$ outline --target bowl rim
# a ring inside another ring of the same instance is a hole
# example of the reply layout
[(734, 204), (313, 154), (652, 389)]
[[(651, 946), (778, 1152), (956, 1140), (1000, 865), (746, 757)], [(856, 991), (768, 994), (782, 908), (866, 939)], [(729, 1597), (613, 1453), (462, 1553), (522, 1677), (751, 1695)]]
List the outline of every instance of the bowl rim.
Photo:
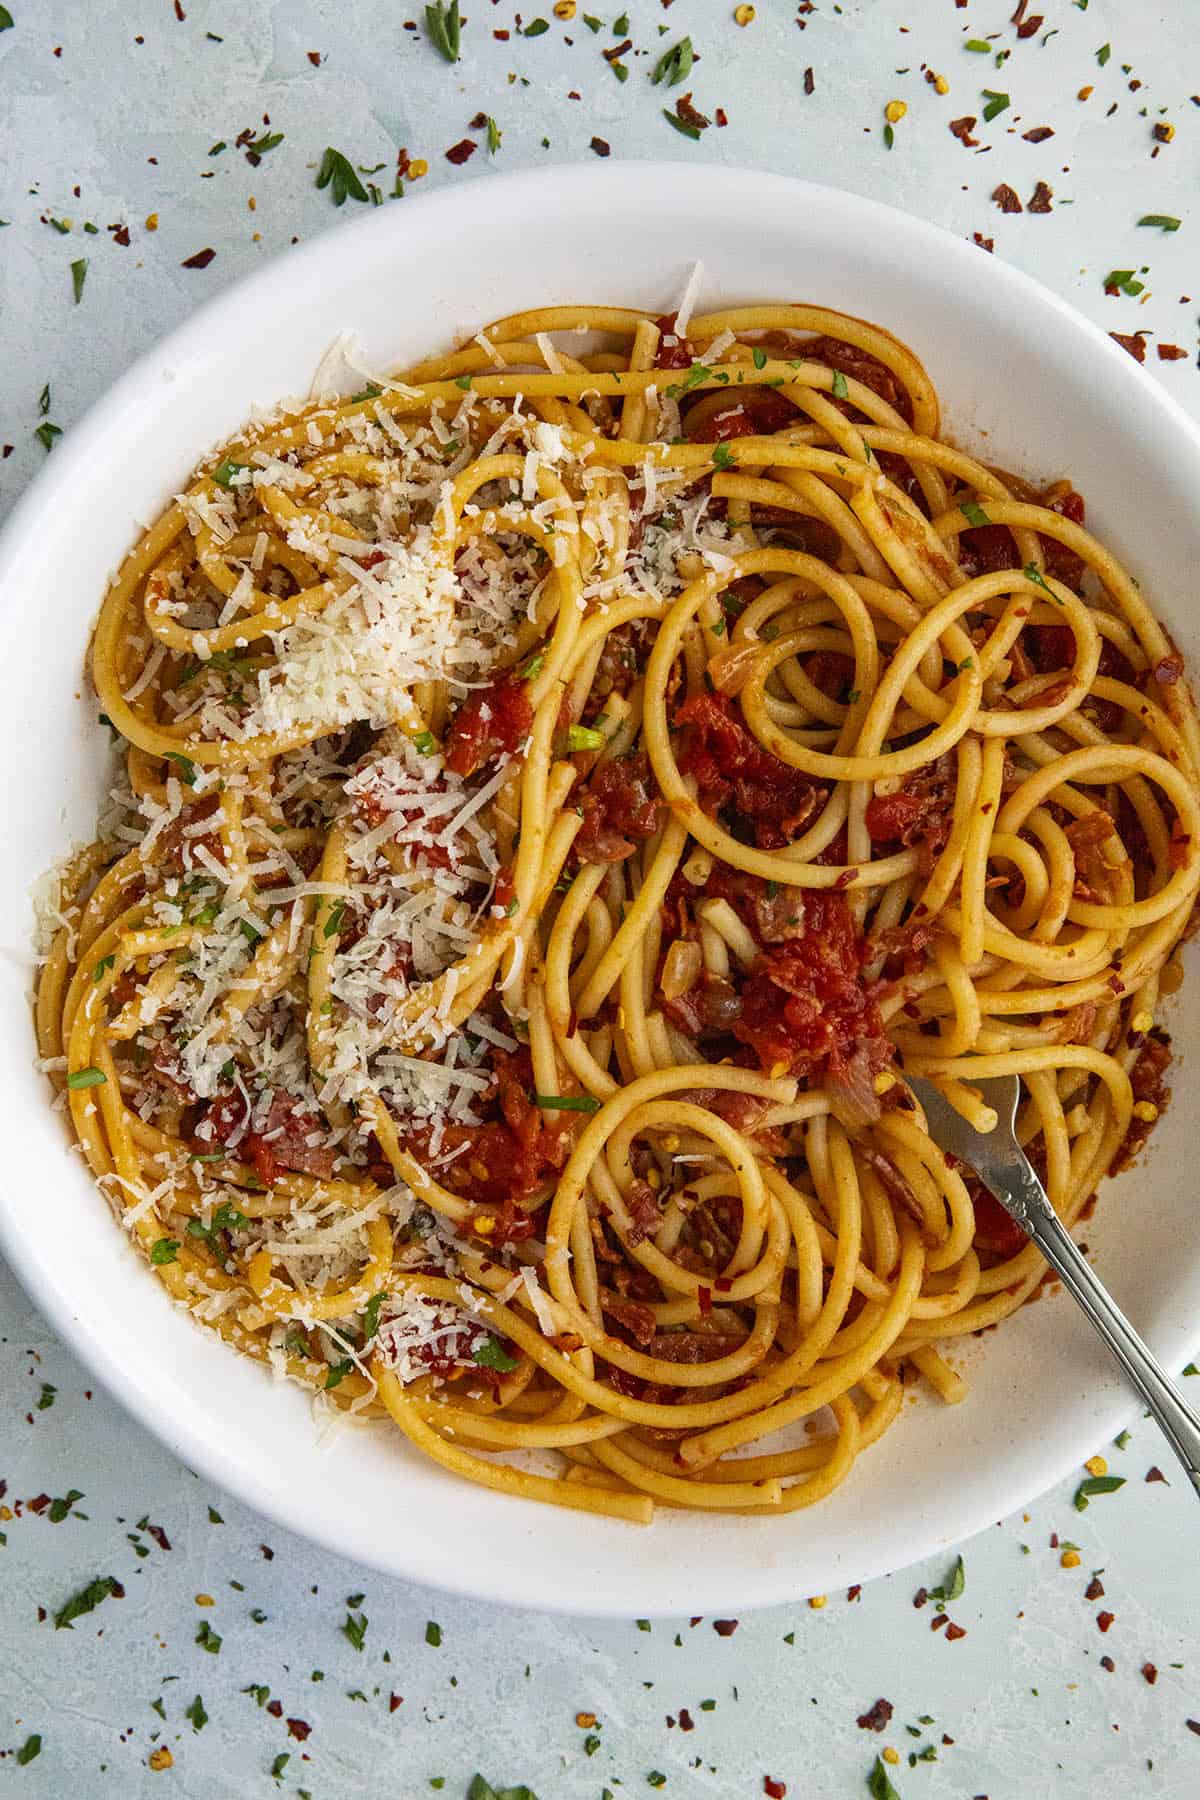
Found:
[[(93, 458), (104, 458), (107, 435), (221, 328), (249, 306), (285, 303), (282, 289), (299, 287), (337, 251), (401, 236), (412, 219), (437, 210), (468, 219), (483, 205), (491, 211), (522, 204), (534, 193), (542, 206), (628, 197), (627, 184), (634, 169), (647, 190), (700, 190), (717, 220), (724, 204), (755, 186), (794, 206), (836, 203), (869, 234), (873, 225), (905, 238), (914, 252), (940, 258), (951, 277), (956, 266), (978, 270), (979, 250), (948, 229), (876, 200), (824, 184), (750, 168), (615, 158), (598, 164), (563, 163), (476, 178), (451, 190), (406, 195), (404, 205), (342, 219), (225, 287), (139, 356), (63, 437), (0, 527), (0, 620), (11, 605), (24, 542), (69, 517), (71, 486)], [(81, 1358), (120, 1406), (187, 1464), (299, 1536), (386, 1573), (466, 1597), (581, 1616), (625, 1616), (628, 1605), (597, 1593), (588, 1605), (548, 1584), (531, 1597), (525, 1571), (495, 1567), (487, 1578), (461, 1575), (452, 1559), (429, 1571), (394, 1542), (377, 1547), (347, 1541), (304, 1509), (303, 1500), (243, 1462), (185, 1412), (171, 1413), (153, 1388), (72, 1311), (70, 1273), (52, 1280), (23, 1242), (19, 1218), (0, 1183), (0, 1248), (17, 1277), (69, 1349)], [(1018, 304), (1030, 298), (1056, 315), (1097, 359), (1104, 378), (1150, 407), (1193, 454), (1200, 492), (1200, 428), (1172, 395), (1136, 367), (1105, 331), (1023, 270), (989, 257), (987, 281)], [(1030, 1494), (1028, 1476), (998, 1480), (990, 1506), (976, 1506), (953, 1541), (963, 1541), (1002, 1515), (1027, 1504), (1067, 1474), (1086, 1452), (1076, 1435), (1066, 1437)], [(785, 1567), (773, 1569), (773, 1592), (760, 1580), (750, 1594), (714, 1583), (703, 1592), (704, 1609), (730, 1605), (744, 1611), (797, 1597)], [(861, 1579), (872, 1579), (946, 1547), (949, 1539), (934, 1526), (900, 1558), (863, 1554)], [(1091, 1442), (1136, 1417), (1137, 1399), (1118, 1390), (1087, 1435)], [(1200, 1349), (1200, 1319), (1156, 1335), (1166, 1357), (1183, 1359)], [(657, 1616), (682, 1610), (647, 1601), (642, 1610)]]

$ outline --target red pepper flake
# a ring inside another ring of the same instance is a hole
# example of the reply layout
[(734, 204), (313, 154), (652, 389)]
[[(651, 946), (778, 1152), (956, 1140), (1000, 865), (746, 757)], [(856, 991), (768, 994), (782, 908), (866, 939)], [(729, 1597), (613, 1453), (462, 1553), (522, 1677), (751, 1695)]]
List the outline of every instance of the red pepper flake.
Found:
[(858, 1728), (880, 1733), (884, 1731), (892, 1718), (894, 1711), (893, 1703), (881, 1697), (863, 1714), (858, 1716), (856, 1721)]
[(38, 1622), (45, 1622), (48, 1615), (45, 1607), (39, 1605), (37, 1609), (37, 1616)]
[(973, 115), (966, 115), (949, 122), (949, 131), (966, 147), (975, 147), (980, 140), (971, 135), (977, 122), (977, 117)]
[(1116, 1666), (1112, 1657), (1106, 1654), (1100, 1658), (1100, 1665), (1109, 1672), (1114, 1672)]
[(1032, 214), (1046, 214), (1052, 211), (1053, 190), (1043, 181), (1039, 180), (1028, 203), (1028, 211)]
[(771, 1800), (785, 1800), (787, 1792), (786, 1783), (764, 1775), (763, 1782), (763, 1793)]
[(1157, 143), (1170, 143), (1175, 135), (1175, 128), (1172, 123), (1161, 121), (1154, 125), (1152, 135)]
[(689, 1732), (695, 1729), (695, 1721), (687, 1708), (681, 1708), (678, 1720), (680, 1730), (684, 1732)]
[(126, 1590), (123, 1584), (113, 1579), (110, 1583), (110, 1594), (112, 1598), (123, 1599), (126, 1595)]
[(632, 39), (626, 38), (622, 43), (602, 50), (602, 55), (610, 64), (616, 62), (629, 50), (633, 47)]
[(1200, 1735), (1200, 1721), (1189, 1718), (1185, 1720), (1186, 1727), (1195, 1734)]
[(198, 269), (206, 269), (216, 257), (215, 249), (207, 247), (183, 260), (181, 266), (185, 268)]
[(172, 1546), (162, 1526), (151, 1524), (146, 1527), (147, 1532), (164, 1551), (170, 1551)]
[(389, 1713), (395, 1713), (403, 1703), (403, 1697), (393, 1692), (389, 1698)]
[(1149, 1685), (1153, 1685), (1157, 1682), (1158, 1672), (1156, 1666), (1151, 1662), (1147, 1661), (1142, 1666), (1141, 1672), (1144, 1679)]
[(989, 253), (994, 253), (994, 239), (983, 235), (977, 231), (974, 232), (972, 241), (979, 247)]
[(307, 54), (307, 58), (314, 67), (320, 67), (322, 59), (320, 51), (310, 51), (305, 54)]
[(46, 1492), (29, 1499), (26, 1503), (27, 1510), (36, 1514), (40, 1514), (50, 1505), (51, 1497)]
[(922, 1585), (917, 1591), (913, 1598), (913, 1605), (915, 1609), (919, 1609), (926, 1605), (929, 1599), (928, 1589)]
[[(1154, 667), (1154, 678), (1158, 683), (1169, 685), (1178, 680), (1182, 673), (1182, 663), (1180, 658), (1167, 658)], [(1158, 1466), (1154, 1465), (1148, 1471), (1145, 1477), (1145, 1483), (1160, 1482), (1169, 1485), (1165, 1476)], [(1159, 672), (1165, 669), (1169, 672), (1165, 674)]]
[(948, 1641), (955, 1641), (966, 1636), (966, 1628), (962, 1627), (951, 1621), (947, 1626), (946, 1631), (946, 1637)]
[(1105, 1590), (1097, 1575), (1093, 1575), (1085, 1591), (1084, 1598), (1092, 1602), (1104, 1596)]
[(1140, 364), (1144, 364), (1146, 353), (1145, 333), (1141, 331), (1132, 334), (1123, 334), (1112, 331), (1108, 334)]
[(463, 139), (445, 152), (446, 160), (457, 166), (465, 164), (477, 149), (477, 145), (470, 139)]
[(108, 228), (113, 237), (113, 243), (121, 247), (129, 247), (131, 241), (128, 226), (123, 224), (112, 224)]
[(593, 136), (590, 142), (590, 147), (597, 156), (603, 158), (609, 157), (611, 153), (611, 146), (607, 141), (598, 136)]
[(185, 22), (186, 16), (180, 0), (174, 0), (174, 11), (177, 21), (181, 22)]
[(692, 92), (688, 91), (679, 98), (676, 108), (678, 118), (696, 130), (702, 131), (708, 128), (710, 123), (709, 118), (698, 110), (692, 103)]
[(714, 114), (714, 121), (718, 128), (722, 128), (728, 125), (728, 117), (724, 107), (716, 107)]
[(493, 34), (494, 39), (505, 42), (509, 41), (510, 37), (510, 32), (506, 29), (494, 29)]
[(1097, 1626), (1102, 1634), (1106, 1634), (1114, 1621), (1115, 1616), (1111, 1611), (1103, 1610), (1097, 1614), (1096, 1619)]
[(1184, 348), (1175, 344), (1160, 342), (1157, 346), (1157, 355), (1159, 360), (1166, 361), (1182, 360), (1188, 355)]
[(803, 80), (803, 90), (806, 96), (811, 96), (815, 90), (814, 69), (810, 66), (805, 69)]
[(1049, 1542), (1049, 1547), (1055, 1549), (1059, 1547), (1060, 1541), (1059, 1536), (1057, 1532), (1053, 1532), (1050, 1537)]
[(1048, 126), (1039, 126), (1028, 131), (1022, 135), (1024, 140), (1035, 144), (1040, 143), (1054, 136), (1054, 130)]
[(931, 1621), (930, 1627), (931, 1631), (936, 1631), (948, 1625), (949, 1621), (947, 1615), (943, 1613), (935, 1616)]
[(846, 1597), (848, 1602), (855, 1602), (861, 1599), (862, 1588), (861, 1584), (854, 1584), (848, 1588)]
[(309, 1737), (312, 1728), (310, 1724), (299, 1718), (288, 1718), (286, 1722), (288, 1729), (289, 1735), (298, 1741), (303, 1742)]
[(475, 130), (481, 130), (486, 127), (488, 115), (481, 111), (472, 117), (469, 123), (468, 129)]
[(273, 1560), (275, 1553), (273, 1549), (264, 1544), (259, 1544), (260, 1551), (265, 1560)]
[(265, 1710), (272, 1716), (276, 1718), (282, 1717), (283, 1712), (282, 1703), (278, 1700), (273, 1700), (268, 1702)]
[(1011, 186), (1005, 183), (1001, 183), (993, 191), (991, 197), (1003, 213), (1021, 213), (1023, 209), (1019, 196)]
[(713, 1628), (717, 1635), (723, 1638), (731, 1637), (738, 1630), (739, 1621), (735, 1619), (714, 1619)]

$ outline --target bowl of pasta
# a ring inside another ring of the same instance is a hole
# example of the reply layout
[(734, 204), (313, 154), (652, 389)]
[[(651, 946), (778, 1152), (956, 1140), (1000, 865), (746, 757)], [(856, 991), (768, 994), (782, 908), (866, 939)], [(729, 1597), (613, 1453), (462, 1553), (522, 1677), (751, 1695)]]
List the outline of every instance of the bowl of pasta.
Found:
[(1099, 331), (1028, 279), (935, 228), (856, 197), (770, 175), (658, 164), (497, 177), (339, 227), (216, 299), (136, 366), (58, 449), (0, 538), (1, 720), (15, 783), (0, 1046), (9, 1116), (0, 1246), (49, 1318), (126, 1406), (182, 1457), (282, 1523), (369, 1565), (488, 1599), (589, 1613), (694, 1613), (788, 1600), (903, 1566), (1025, 1504), (1121, 1425), (1134, 1404), (1018, 1229), (932, 1141), (907, 1076), (924, 1075), (979, 1125), (978, 1077), (1020, 1076), (1019, 1134), (1056, 1205), (1160, 1356), (1178, 1364), (1200, 1343), (1200, 1240), (1170, 1062), (1196, 1028), (1180, 957), (1200, 879), (1199, 730), (1188, 681), (1200, 439), (1182, 413)]

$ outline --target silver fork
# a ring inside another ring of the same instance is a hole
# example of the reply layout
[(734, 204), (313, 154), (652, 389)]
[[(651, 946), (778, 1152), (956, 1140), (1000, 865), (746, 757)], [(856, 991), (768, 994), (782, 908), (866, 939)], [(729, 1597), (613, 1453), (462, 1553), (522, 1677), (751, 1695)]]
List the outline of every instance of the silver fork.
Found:
[(1015, 1121), (1021, 1089), (1016, 1075), (971, 1082), (998, 1115), (998, 1125), (987, 1134), (976, 1131), (927, 1078), (906, 1078), (924, 1109), (933, 1141), (974, 1169), (981, 1182), (1032, 1240), (1090, 1320), (1157, 1421), (1200, 1495), (1200, 1416), (1192, 1409), (1105, 1289), (1056, 1214), (1037, 1175), (1015, 1137)]

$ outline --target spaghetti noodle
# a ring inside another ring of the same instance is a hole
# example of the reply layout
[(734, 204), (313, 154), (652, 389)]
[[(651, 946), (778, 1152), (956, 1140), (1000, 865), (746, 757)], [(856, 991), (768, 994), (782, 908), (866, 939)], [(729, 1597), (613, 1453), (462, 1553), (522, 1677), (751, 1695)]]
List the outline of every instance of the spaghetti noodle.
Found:
[(763, 304), (682, 320), (608, 307), (554, 307), (501, 319), (461, 348), (342, 399), (326, 393), (245, 429), (211, 458), (131, 552), (105, 598), (91, 649), (95, 692), (121, 751), (98, 837), (62, 871), (36, 1004), (40, 1050), (92, 1172), (171, 1296), (227, 1340), (355, 1413), (382, 1413), (447, 1469), (500, 1491), (641, 1522), (663, 1506), (783, 1513), (825, 1498), (898, 1414), (906, 1381), (922, 1379), (947, 1402), (965, 1391), (942, 1346), (1014, 1313), (1043, 1279), (1038, 1252), (930, 1140), (903, 1073), (926, 1074), (986, 1129), (976, 1078), (1016, 1072), (1024, 1085), (1019, 1130), (1065, 1220), (1078, 1220), (1104, 1173), (1139, 1146), (1162, 1102), (1168, 1041), (1154, 1023), (1200, 883), (1199, 730), (1179, 657), (1132, 579), (1084, 526), (1081, 496), (996, 473), (940, 437), (937, 397), (916, 357), (882, 329), (812, 306)]

